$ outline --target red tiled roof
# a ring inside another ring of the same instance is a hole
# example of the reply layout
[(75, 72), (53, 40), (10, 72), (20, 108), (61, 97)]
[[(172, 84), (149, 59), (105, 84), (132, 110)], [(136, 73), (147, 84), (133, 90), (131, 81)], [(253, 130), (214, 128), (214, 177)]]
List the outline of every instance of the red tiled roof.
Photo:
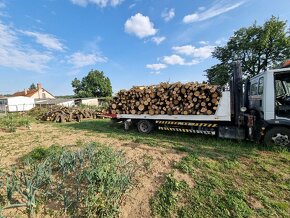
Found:
[(283, 63), (283, 68), (285, 68), (290, 67), (290, 59), (286, 61)]
[(17, 92), (12, 95), (14, 96), (25, 96), (30, 97), (39, 91), (37, 89), (33, 89), (31, 90), (27, 90), (27, 94), (25, 94), (25, 91)]

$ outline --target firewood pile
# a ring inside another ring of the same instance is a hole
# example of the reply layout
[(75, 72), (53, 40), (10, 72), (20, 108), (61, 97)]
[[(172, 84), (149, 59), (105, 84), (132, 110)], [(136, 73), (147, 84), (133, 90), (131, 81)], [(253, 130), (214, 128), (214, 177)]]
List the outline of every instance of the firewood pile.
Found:
[(192, 83), (183, 84), (179, 82), (174, 84), (165, 83), (161, 83), (155, 86), (135, 87), (129, 90), (121, 90), (113, 100), (112, 104), (110, 106), (110, 112), (113, 114), (131, 114), (168, 115), (212, 115), (216, 113), (221, 95), (220, 87), (215, 85)]
[(49, 109), (49, 111), (44, 113), (38, 118), (43, 121), (65, 122), (77, 121), (79, 122), (83, 119), (97, 118), (103, 113), (98, 111), (90, 109), (83, 109), (75, 107), (74, 107), (55, 106)]

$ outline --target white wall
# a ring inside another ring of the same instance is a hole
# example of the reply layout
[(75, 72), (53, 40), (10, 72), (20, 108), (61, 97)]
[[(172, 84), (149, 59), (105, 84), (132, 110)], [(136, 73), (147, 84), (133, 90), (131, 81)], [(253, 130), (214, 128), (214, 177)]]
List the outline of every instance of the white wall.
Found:
[(97, 98), (94, 98), (90, 99), (82, 99), (81, 102), (82, 104), (90, 106), (99, 106), (99, 103)]
[(27, 111), (35, 107), (34, 99), (27, 97), (20, 96), (16, 97), (8, 97), (7, 100), (7, 108), (8, 112), (18, 112)]
[(67, 107), (71, 107), (75, 106), (74, 100), (70, 101), (68, 101), (61, 103), (58, 104), (58, 105)]

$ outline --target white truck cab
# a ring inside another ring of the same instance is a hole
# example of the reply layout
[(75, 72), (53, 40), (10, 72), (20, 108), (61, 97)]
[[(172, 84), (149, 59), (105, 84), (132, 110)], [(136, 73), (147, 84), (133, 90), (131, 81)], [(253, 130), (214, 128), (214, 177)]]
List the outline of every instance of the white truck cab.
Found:
[(248, 96), (248, 110), (255, 114), (256, 123), (258, 124), (263, 122), (262, 127), (263, 132), (265, 141), (268, 141), (268, 144), (272, 144), (289, 145), (290, 141), (290, 72), (290, 68), (281, 68), (283, 69), (270, 70), (259, 74), (251, 79), (249, 83)]
[(256, 76), (250, 80), (249, 103), (249, 108), (254, 109), (259, 112), (261, 117), (265, 120), (284, 119), (290, 121), (290, 68), (283, 69), (266, 71)]

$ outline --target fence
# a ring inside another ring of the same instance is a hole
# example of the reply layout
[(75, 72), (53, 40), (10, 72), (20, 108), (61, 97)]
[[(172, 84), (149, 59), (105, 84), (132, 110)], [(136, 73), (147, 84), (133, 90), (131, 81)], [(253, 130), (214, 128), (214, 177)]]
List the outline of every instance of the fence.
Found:
[(19, 104), (15, 105), (0, 105), (0, 113), (5, 114), (8, 112), (21, 112), (28, 111), (36, 106), (34, 105), (36, 104)]

